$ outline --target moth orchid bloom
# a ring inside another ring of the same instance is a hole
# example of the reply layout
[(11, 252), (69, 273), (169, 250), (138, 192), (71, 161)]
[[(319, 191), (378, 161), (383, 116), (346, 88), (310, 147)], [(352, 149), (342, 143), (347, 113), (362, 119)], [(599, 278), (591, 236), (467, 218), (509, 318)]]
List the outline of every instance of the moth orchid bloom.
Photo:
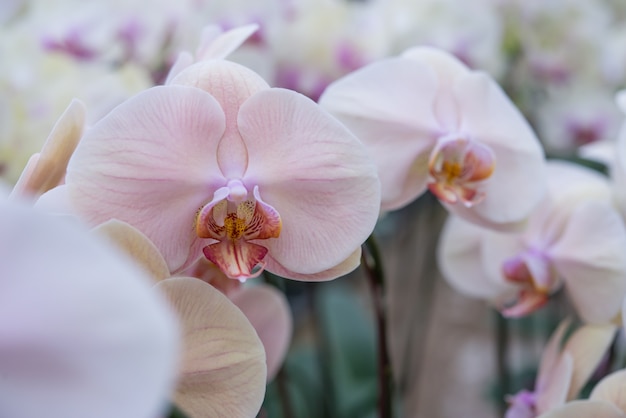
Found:
[(174, 395), (174, 402), (191, 417), (251, 417), (256, 415), (260, 409), (264, 396), (266, 383), (266, 364), (263, 346), (253, 327), (243, 313), (217, 289), (199, 279), (191, 277), (171, 277), (165, 260), (151, 241), (139, 231), (127, 224), (113, 219), (95, 228), (95, 232), (108, 237), (116, 245), (130, 255), (151, 275), (157, 288), (165, 292), (179, 316), (183, 331), (183, 352), (177, 388)]
[(517, 233), (501, 233), (480, 228), (456, 218), (451, 218), (444, 227), (438, 254), (440, 267), (447, 280), (459, 290), (472, 296), (489, 299), (499, 307), (504, 315), (514, 317), (526, 315), (544, 305), (552, 294), (564, 286), (581, 319), (588, 323), (607, 323), (618, 314), (626, 289), (626, 230), (619, 215), (613, 206), (610, 185), (605, 177), (591, 170), (571, 163), (553, 161), (548, 164), (548, 194), (532, 214), (524, 231)]
[(223, 60), (207, 60), (189, 66), (172, 79), (169, 85), (151, 88), (123, 103), (86, 131), (68, 165), (65, 185), (55, 191), (50, 200), (66, 199), (74, 210), (95, 225), (114, 218), (129, 223), (143, 232), (163, 254), (172, 273), (182, 272), (204, 255), (231, 278), (244, 280), (258, 275), (264, 268), (281, 276), (301, 280), (328, 280), (349, 272), (358, 265), (361, 245), (374, 228), (379, 212), (380, 186), (375, 167), (363, 145), (338, 121), (305, 96), (288, 90), (269, 87), (261, 77), (243, 66)]
[(586, 325), (576, 330), (562, 346), (562, 343), (570, 321), (563, 321), (551, 337), (543, 353), (533, 391), (523, 390), (513, 396), (508, 397), (509, 407), (504, 418), (536, 418), (545, 412), (551, 411), (576, 398), (580, 391), (590, 378), (602, 360), (613, 339), (616, 329), (614, 325)]
[(83, 226), (74, 221), (39, 212), (21, 203), (2, 199), (0, 203), (0, 258), (2, 262), (0, 280), (0, 416), (16, 418), (49, 417), (54, 418), (115, 417), (138, 418), (152, 418), (164, 415), (175, 382), (178, 357), (178, 327), (165, 301), (150, 285), (149, 277), (121, 252), (94, 236)]
[(521, 114), (493, 80), (483, 73), (471, 70), (451, 55), (433, 48), (417, 46), (398, 57), (381, 60), (360, 69), (331, 84), (320, 98), (320, 103), (356, 134), (368, 147), (377, 164), (382, 186), (382, 210), (393, 210), (403, 207), (429, 189), (452, 212), (474, 223), (493, 228), (512, 228), (523, 221), (540, 200), (545, 190), (545, 165), (543, 151), (537, 138)]

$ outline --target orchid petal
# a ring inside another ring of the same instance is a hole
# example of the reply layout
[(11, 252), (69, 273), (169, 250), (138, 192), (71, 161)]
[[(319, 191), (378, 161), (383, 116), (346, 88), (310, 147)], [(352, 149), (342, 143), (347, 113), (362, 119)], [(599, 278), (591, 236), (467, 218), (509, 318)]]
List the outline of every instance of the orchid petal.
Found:
[(626, 259), (624, 255), (626, 248), (626, 231), (620, 216), (607, 202), (589, 202), (580, 205), (571, 215), (566, 229), (558, 242), (548, 250), (557, 270), (565, 281), (567, 291), (580, 317), (587, 323), (607, 323), (619, 313), (626, 290)]
[(67, 185), (60, 185), (48, 191), (39, 197), (35, 202), (34, 207), (38, 209), (43, 210), (50, 213), (54, 213), (64, 215), (75, 215), (76, 210), (72, 205), (68, 191)]
[(561, 322), (557, 328), (552, 334), (545, 347), (542, 355), (537, 377), (536, 382), (536, 389), (541, 390), (547, 386), (551, 375), (559, 360), (561, 353), (561, 347), (565, 334), (571, 323), (571, 319), (566, 319), (561, 321)]
[(196, 57), (198, 61), (212, 59), (224, 59), (243, 44), (247, 39), (259, 29), (259, 24), (249, 24), (221, 33), (214, 30), (218, 27), (210, 26), (204, 29), (202, 35), (202, 41), (196, 53)]
[(176, 375), (177, 334), (174, 320), (165, 303), (151, 287), (149, 277), (120, 252), (88, 232), (86, 228), (74, 221), (38, 212), (30, 208), (0, 204), (0, 258), (2, 262), (0, 278), (0, 393), (0, 416), (15, 418), (48, 417), (79, 418), (89, 417), (98, 418), (122, 417), (131, 418), (150, 418), (163, 415)]
[(610, 403), (602, 401), (596, 401), (581, 400), (570, 402), (559, 408), (539, 415), (538, 418), (613, 418), (624, 418), (626, 415), (615, 406)]
[(462, 293), (472, 297), (483, 298), (493, 301), (515, 295), (516, 287), (508, 284), (502, 280), (494, 280), (486, 273), (482, 255), (482, 243), (487, 231), (451, 214), (447, 220), (441, 233), (437, 254), (439, 267), (445, 279), (455, 288)]
[(198, 239), (192, 226), (196, 211), (212, 197), (206, 191), (221, 186), (224, 180), (219, 171), (215, 155), (218, 141), (224, 131), (224, 115), (215, 99), (199, 89), (180, 86), (162, 86), (149, 89), (123, 103), (87, 131), (69, 164), (66, 181), (71, 202), (90, 223), (97, 224), (115, 218), (128, 223), (142, 231), (160, 250), (173, 272), (196, 260), (200, 253), (188, 254), (190, 246)]
[(554, 409), (559, 406), (565, 404), (574, 366), (574, 358), (568, 353), (562, 354), (552, 370), (548, 384), (537, 392), (536, 408), (538, 413), (546, 412)]
[(238, 125), (249, 152), (250, 158), (248, 169), (243, 180), (248, 189), (258, 185), (258, 192), (281, 216), (282, 228), (279, 238), (264, 241), (273, 259), (289, 270), (304, 274), (313, 274), (332, 268), (346, 259), (362, 244), (372, 231), (378, 217), (380, 198), (380, 187), (375, 168), (365, 149), (356, 138), (332, 117), (303, 95), (285, 89), (269, 89), (256, 94), (243, 104), (240, 111)]
[(181, 374), (178, 388), (174, 399), (176, 404), (189, 415), (196, 417), (253, 417), (259, 410), (264, 396), (266, 380), (265, 356), (262, 344), (252, 326), (241, 311), (220, 292), (201, 280), (193, 278), (171, 278), (160, 282), (155, 286), (164, 291), (180, 317), (183, 326), (184, 356), (181, 366)]
[(266, 259), (266, 270), (282, 277), (294, 280), (309, 281), (328, 281), (345, 275), (355, 270), (360, 264), (362, 251), (360, 246), (347, 258), (337, 265), (323, 271), (317, 273), (309, 274), (296, 273), (286, 268), (271, 257), (271, 253)]
[[(528, 217), (545, 193), (545, 159), (540, 143), (524, 118), (493, 80), (481, 73), (474, 73), (459, 79), (455, 85), (455, 95), (461, 109), (462, 117), (461, 132), (467, 132), (476, 140), (490, 147), (496, 155), (495, 169), (491, 177), (486, 181), (484, 192), (486, 196), (484, 201), (472, 208), (484, 226), (490, 227), (519, 221)], [(459, 204), (449, 208), (454, 211)], [(480, 106), (475, 102), (480, 97)]]
[(172, 81), (180, 72), (194, 63), (194, 58), (189, 52), (183, 51), (178, 56), (176, 60), (169, 70), (167, 77), (164, 84), (167, 85), (171, 84)]
[(74, 99), (56, 123), (43, 146), (38, 158), (29, 160), (27, 167), (18, 180), (10, 196), (39, 195), (60, 184), (64, 177), (68, 162), (81, 137), (85, 121), (86, 107), (81, 101)]
[(270, 88), (266, 82), (257, 74), (247, 68), (235, 63), (221, 60), (207, 60), (195, 64), (187, 68), (172, 80), (172, 84), (180, 84), (199, 88), (211, 94), (220, 104), (225, 116), (225, 129), (222, 133), (217, 152), (217, 162), (224, 177), (231, 179), (241, 178), (246, 169), (249, 157), (246, 145), (237, 129), (237, 119), (240, 107), (249, 97), (259, 91)]
[(275, 377), (283, 363), (289, 347), (293, 330), (293, 323), (291, 311), (287, 300), (283, 293), (268, 285), (261, 284), (253, 287), (245, 287), (233, 293), (230, 298), (233, 302), (246, 316), (256, 331), (265, 348), (267, 367), (267, 381), (271, 381)]
[(567, 398), (569, 400), (576, 399), (579, 393), (595, 371), (604, 357), (613, 341), (616, 329), (615, 325), (597, 325), (595, 326), (587, 325), (578, 329), (568, 340), (562, 351), (571, 354), (574, 360), (574, 369)]
[(119, 248), (129, 255), (151, 275), (155, 281), (159, 281), (170, 277), (170, 273), (166, 262), (154, 244), (141, 232), (127, 223), (120, 221), (116, 219), (112, 219), (94, 228), (94, 232), (108, 238)]
[(590, 400), (607, 401), (618, 407), (621, 411), (626, 412), (626, 397), (624, 397), (624, 389), (626, 386), (626, 370), (620, 370), (610, 374), (602, 379), (594, 388), (590, 395)]
[(440, 130), (432, 109), (437, 87), (437, 75), (429, 68), (404, 58), (391, 58), (376, 62), (356, 71), (329, 85), (319, 100), (320, 105), (328, 110), (350, 129), (355, 135), (365, 143), (378, 168), (382, 186), (382, 210), (397, 209), (407, 204), (425, 191), (428, 178), (428, 159)]

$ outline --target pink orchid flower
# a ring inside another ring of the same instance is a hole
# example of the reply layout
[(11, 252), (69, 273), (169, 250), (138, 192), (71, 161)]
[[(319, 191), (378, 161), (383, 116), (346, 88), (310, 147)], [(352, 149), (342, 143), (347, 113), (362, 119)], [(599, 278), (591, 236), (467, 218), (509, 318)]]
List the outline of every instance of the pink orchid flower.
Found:
[(152, 418), (164, 415), (175, 382), (178, 357), (178, 330), (174, 319), (163, 298), (150, 287), (148, 276), (119, 251), (93, 235), (81, 224), (34, 210), (20, 202), (8, 201), (0, 197), (0, 340), (0, 416), (15, 418), (49, 417), (54, 418)]
[(589, 323), (603, 323), (612, 320), (619, 312), (626, 288), (626, 230), (619, 214), (613, 206), (610, 185), (605, 177), (591, 170), (571, 163), (552, 161), (548, 165), (548, 194), (531, 216), (524, 232), (506, 234), (483, 229), (456, 218), (450, 218), (443, 231), (439, 248), (439, 264), (445, 278), (455, 287), (471, 296), (489, 299), (499, 306), (504, 315), (514, 317), (526, 315), (544, 305), (552, 294), (563, 286), (583, 321)]
[(105, 236), (130, 256), (149, 273), (158, 289), (165, 292), (178, 315), (183, 329), (183, 356), (180, 366), (178, 385), (173, 397), (175, 404), (192, 417), (252, 417), (258, 413), (264, 397), (266, 382), (266, 358), (262, 343), (249, 320), (231, 301), (215, 288), (201, 280), (191, 277), (172, 277), (165, 261), (154, 244), (142, 233), (128, 224), (115, 220), (111, 220), (95, 228), (95, 232)]
[(553, 410), (576, 398), (602, 360), (613, 339), (616, 329), (615, 325), (587, 325), (576, 330), (567, 340), (565, 344), (561, 347), (569, 322), (566, 320), (561, 323), (550, 339), (541, 359), (534, 390), (532, 391), (524, 390), (515, 395), (508, 398), (510, 405), (504, 418), (535, 418), (546, 412)]
[(257, 74), (242, 66), (223, 60), (205, 60), (187, 67), (172, 79), (169, 85), (151, 88), (123, 103), (86, 131), (68, 165), (65, 186), (49, 192), (48, 200), (67, 200), (77, 213), (95, 225), (114, 218), (136, 226), (153, 241), (165, 258), (171, 273), (182, 272), (204, 255), (230, 277), (242, 280), (256, 276), (264, 269), (285, 277), (302, 280), (328, 280), (349, 272), (358, 265), (361, 244), (373, 230), (379, 212), (380, 186), (375, 167), (363, 145), (347, 129), (308, 98), (291, 91), (270, 87)]
[(320, 104), (343, 122), (366, 144), (377, 164), (382, 186), (382, 210), (393, 210), (404, 206), (429, 189), (452, 212), (474, 223), (493, 228), (512, 228), (525, 219), (543, 196), (545, 185), (544, 155), (540, 143), (521, 114), (493, 80), (483, 73), (471, 70), (448, 53), (430, 47), (417, 47), (407, 51), (399, 57), (384, 59), (362, 68), (331, 84), (320, 98)]

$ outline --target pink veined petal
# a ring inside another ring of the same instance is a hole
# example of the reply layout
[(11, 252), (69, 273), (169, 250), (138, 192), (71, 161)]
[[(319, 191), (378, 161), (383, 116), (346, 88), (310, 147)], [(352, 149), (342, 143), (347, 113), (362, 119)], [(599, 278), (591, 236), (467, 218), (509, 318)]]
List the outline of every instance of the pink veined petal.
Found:
[(536, 410), (539, 414), (550, 411), (565, 403), (570, 385), (572, 377), (574, 365), (574, 360), (569, 353), (563, 353), (559, 358), (555, 366), (552, 370), (549, 377), (548, 383), (537, 392)]
[(256, 331), (265, 348), (267, 364), (267, 381), (273, 380), (283, 363), (289, 347), (293, 330), (293, 320), (289, 305), (283, 293), (268, 285), (261, 284), (253, 287), (245, 287), (233, 293), (230, 297), (233, 302), (246, 316)]
[(29, 160), (26, 168), (18, 180), (10, 196), (18, 195), (22, 196), (26, 195), (37, 196), (60, 184), (64, 177), (68, 162), (78, 143), (83, 132), (86, 111), (85, 106), (81, 101), (74, 99), (58, 120), (53, 128), (37, 158)]
[(263, 346), (253, 327), (244, 315), (229, 299), (207, 283), (195, 278), (171, 278), (160, 282), (155, 286), (165, 292), (181, 318), (185, 348), (181, 366), (179, 383), (174, 399), (176, 404), (192, 417), (254, 417), (259, 410), (265, 393), (266, 375), (265, 355)]
[(215, 99), (201, 90), (180, 86), (163, 86), (149, 89), (123, 103), (87, 131), (69, 164), (66, 180), (70, 201), (77, 211), (93, 224), (98, 224), (113, 218), (126, 222), (142, 231), (161, 251), (171, 271), (184, 268), (187, 261), (197, 259), (198, 254), (189, 255), (189, 248), (197, 239), (193, 224), (196, 211), (212, 198), (211, 191), (225, 184), (215, 158), (218, 141), (224, 130), (224, 114)]
[(623, 412), (626, 412), (626, 398), (624, 395), (624, 389), (626, 386), (626, 370), (619, 370), (603, 378), (594, 388), (590, 395), (590, 400), (594, 400), (610, 402), (617, 407)]
[(149, 277), (120, 252), (97, 237), (76, 221), (47, 214), (22, 206), (0, 203), (0, 325), (0, 416), (15, 418), (45, 417), (92, 418), (152, 418), (163, 414), (176, 378), (178, 336), (176, 324), (165, 302), (150, 285)]
[(156, 282), (170, 277), (170, 273), (166, 261), (160, 253), (155, 245), (140, 231), (128, 224), (117, 219), (113, 219), (99, 225), (93, 229), (94, 233), (98, 234), (107, 238), (115, 245), (131, 257), (137, 263), (147, 271)]
[(497, 281), (491, 279), (486, 273), (482, 252), (482, 243), (485, 238), (487, 231), (452, 215), (446, 221), (439, 240), (437, 256), (439, 267), (445, 279), (460, 292), (472, 297), (482, 298), (494, 301), (502, 298), (507, 299), (515, 294), (516, 286), (510, 285), (501, 280)]
[(302, 281), (328, 281), (346, 275), (354, 270), (360, 265), (361, 255), (361, 247), (358, 247), (348, 258), (337, 265), (318, 273), (308, 274), (297, 273), (289, 270), (272, 258), (270, 253), (266, 258), (266, 265), (265, 269), (282, 277)]
[(220, 104), (225, 115), (226, 124), (217, 149), (217, 160), (220, 170), (226, 178), (233, 179), (241, 178), (246, 169), (248, 162), (248, 151), (242, 137), (237, 129), (237, 120), (240, 107), (249, 97), (259, 91), (269, 88), (268, 84), (257, 74), (244, 66), (232, 62), (221, 60), (207, 60), (192, 65), (184, 70), (172, 80), (172, 85), (178, 84), (192, 86), (203, 90), (211, 94)]
[(487, 181), (485, 190), (486, 196), (483, 202), (473, 208), (485, 226), (504, 224), (520, 221), (527, 217), (543, 196), (545, 192), (545, 158), (539, 141), (522, 115), (502, 91), (498, 85), (485, 74), (475, 72), (458, 79), (454, 87), (455, 95), (461, 109), (462, 120), (460, 130), (469, 134), (472, 138), (489, 146), (496, 155), (496, 166), (491, 178)]
[(607, 202), (590, 202), (582, 204), (572, 213), (566, 229), (558, 242), (549, 249), (550, 255), (559, 274), (563, 277), (567, 291), (580, 317), (587, 323), (605, 323), (610, 321), (619, 313), (626, 290), (626, 230), (620, 217), (615, 210)]
[(567, 398), (569, 400), (576, 399), (584, 386), (595, 372), (610, 346), (613, 341), (616, 330), (616, 325), (587, 325), (578, 329), (568, 340), (562, 351), (571, 354), (574, 360), (574, 368), (570, 387)]
[(428, 178), (428, 160), (432, 149), (441, 130), (434, 114), (434, 103), (438, 80), (437, 75), (428, 67), (404, 58), (389, 58), (366, 66), (330, 84), (320, 98), (319, 103), (349, 128), (367, 147), (370, 154), (376, 163), (382, 186), (382, 210), (397, 209), (409, 203), (425, 191)]
[(536, 418), (622, 418), (626, 417), (626, 414), (621, 411), (614, 405), (608, 402), (596, 400), (577, 400), (579, 401), (568, 402), (563, 406), (540, 415)]
[(239, 118), (239, 129), (248, 149), (250, 157), (248, 169), (243, 180), (248, 190), (257, 185), (259, 195), (278, 212), (282, 221), (282, 229), (279, 238), (266, 240), (262, 244), (270, 250), (271, 257), (287, 269), (299, 274), (314, 274), (332, 268), (346, 259), (362, 244), (372, 231), (378, 217), (380, 202), (380, 186), (375, 167), (362, 144), (339, 122), (305, 96), (286, 89), (270, 89), (257, 93), (241, 106)]
[[(235, 28), (222, 33), (218, 26), (210, 26), (204, 29), (202, 35), (202, 42), (196, 53), (197, 61), (211, 59), (224, 59), (243, 44), (247, 39), (259, 29), (259, 25), (254, 23)], [(217, 27), (218, 32), (214, 31)]]

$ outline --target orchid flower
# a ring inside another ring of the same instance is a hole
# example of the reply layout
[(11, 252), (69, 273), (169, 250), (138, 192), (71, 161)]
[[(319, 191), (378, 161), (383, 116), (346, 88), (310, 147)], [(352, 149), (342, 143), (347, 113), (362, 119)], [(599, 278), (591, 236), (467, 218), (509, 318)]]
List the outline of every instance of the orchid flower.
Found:
[(440, 267), (446, 279), (461, 291), (470, 295), (491, 300), (499, 307), (504, 315), (515, 317), (525, 315), (537, 309), (547, 302), (551, 295), (563, 286), (584, 323), (606, 323), (618, 314), (626, 289), (626, 230), (621, 218), (613, 206), (610, 185), (605, 177), (591, 170), (571, 163), (553, 161), (548, 164), (548, 194), (529, 219), (527, 227), (523, 232), (506, 234), (485, 230), (452, 217), (444, 227), (438, 253)]
[(512, 228), (525, 219), (543, 196), (545, 185), (545, 166), (542, 148), (527, 122), (495, 82), (484, 73), (470, 70), (451, 55), (433, 48), (417, 46), (398, 57), (385, 59), (366, 66), (331, 84), (320, 98), (320, 104), (343, 122), (366, 144), (377, 164), (382, 186), (382, 210), (393, 210), (404, 206), (419, 196), (428, 188), (452, 212), (474, 223), (493, 228)]
[[(151, 241), (139, 231), (128, 224), (115, 220), (111, 220), (97, 227), (95, 231), (108, 237), (119, 247), (134, 258), (153, 277), (156, 287), (165, 290), (180, 317), (183, 328), (183, 357), (178, 386), (174, 399), (177, 405), (192, 416), (253, 416), (259, 411), (265, 391), (266, 377), (266, 357), (263, 349), (267, 344), (267, 333), (256, 333), (261, 327), (250, 325), (267, 325), (269, 315), (279, 313), (273, 319), (279, 325), (285, 320), (279, 311), (270, 303), (264, 312), (241, 311), (216, 288), (199, 279), (191, 277), (171, 277), (165, 260)], [(267, 368), (273, 372), (282, 361), (275, 356), (284, 354), (275, 350), (267, 352)], [(267, 297), (256, 291), (246, 297), (257, 298), (260, 303), (272, 302), (274, 295)], [(240, 299), (240, 306), (260, 306)], [(281, 341), (271, 341), (268, 346), (276, 347)], [(265, 326), (266, 329), (275, 330), (276, 326)], [(231, 280), (221, 282), (240, 284)], [(269, 336), (281, 336), (275, 332)], [(239, 295), (238, 290), (233, 293)]]
[(359, 263), (360, 245), (372, 231), (378, 216), (381, 189), (375, 167), (361, 143), (343, 126), (309, 99), (295, 92), (270, 87), (254, 72), (237, 64), (222, 60), (208, 60), (191, 65), (176, 75), (169, 85), (151, 88), (123, 103), (86, 131), (68, 165), (65, 185), (54, 190), (53, 200), (65, 200), (93, 225), (115, 218), (129, 223), (146, 234), (164, 256), (172, 273), (182, 272), (203, 255), (230, 277), (242, 280), (259, 275), (264, 268), (281, 276), (301, 280), (329, 280), (353, 270)]
[[(624, 396), (624, 388), (626, 388), (626, 370), (623, 369), (612, 373), (602, 379), (593, 389), (588, 399), (569, 402), (559, 407), (542, 414), (539, 418), (622, 418), (626, 418), (626, 399)], [(626, 319), (626, 298), (622, 311), (622, 324)]]
[(164, 300), (150, 285), (146, 274), (115, 248), (91, 235), (84, 226), (76, 222), (39, 212), (21, 203), (0, 198), (0, 317), (0, 416), (15, 418), (49, 417), (54, 418), (108, 418), (112, 417), (153, 418), (164, 414), (176, 377), (176, 365), (178, 358), (178, 335), (176, 323)]
[(566, 343), (560, 348), (570, 321), (565, 320), (561, 323), (550, 339), (543, 353), (534, 389), (533, 391), (523, 390), (508, 399), (510, 405), (504, 418), (535, 418), (545, 412), (556, 409), (568, 401), (575, 399), (580, 391), (587, 382), (600, 363), (611, 343), (616, 329), (615, 325), (608, 325), (584, 326), (578, 329), (568, 338)]

